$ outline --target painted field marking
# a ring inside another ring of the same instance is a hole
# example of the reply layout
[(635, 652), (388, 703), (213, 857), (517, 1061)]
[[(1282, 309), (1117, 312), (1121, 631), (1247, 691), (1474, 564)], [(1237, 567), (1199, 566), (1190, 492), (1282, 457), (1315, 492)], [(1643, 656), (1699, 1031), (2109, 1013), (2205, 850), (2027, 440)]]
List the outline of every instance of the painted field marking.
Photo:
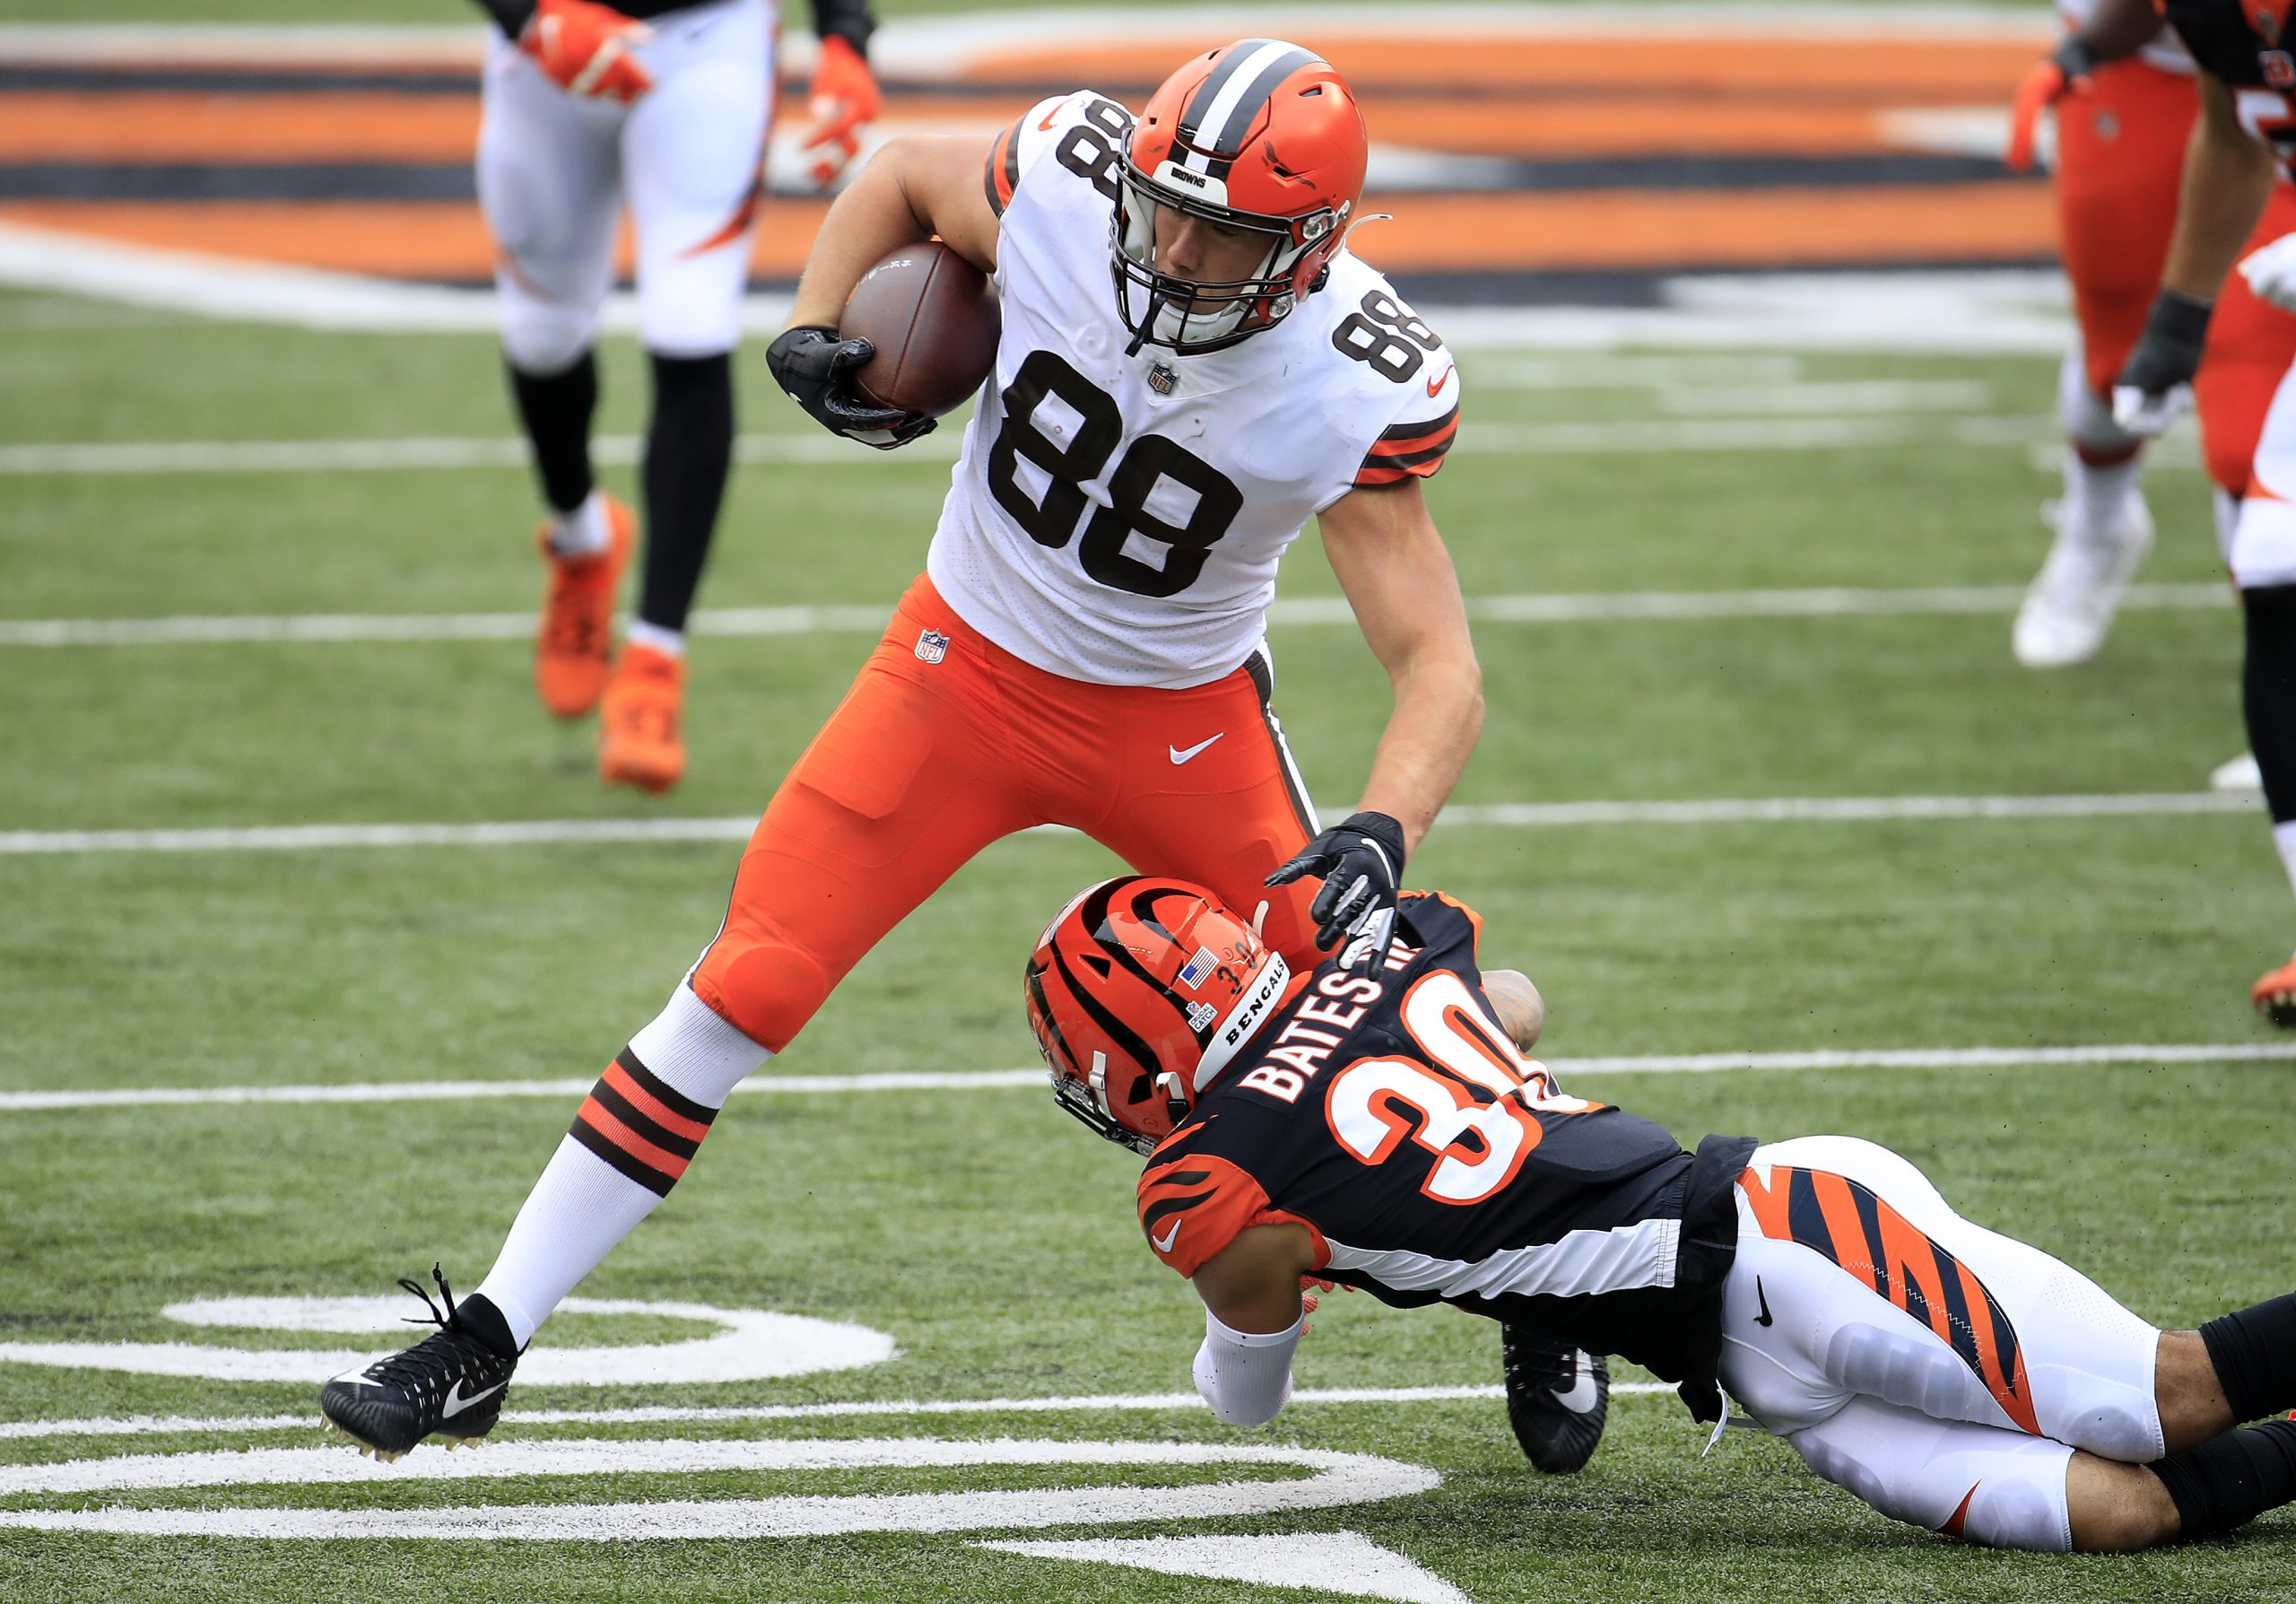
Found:
[(1755, 414), (1769, 417), (1793, 415), (1900, 414), (1926, 412), (1973, 413), (1989, 404), (1991, 387), (1980, 380), (1884, 379), (1775, 382), (1733, 381), (1714, 385), (1685, 385), (1663, 389), (1655, 399), (1662, 411), (1679, 416), (1706, 418)]
[[(1844, 1050), (1546, 1058), (1541, 1060), (1560, 1076), (1621, 1074), (1687, 1074), (1891, 1068), (1996, 1068), (2296, 1061), (2296, 1042)], [(0, 1091), (0, 1114), (126, 1107), (352, 1103), (580, 1097), (591, 1088), (589, 1079), (543, 1078), (489, 1081), (416, 1081), (329, 1085)], [(756, 1075), (734, 1087), (735, 1095), (843, 1095), (860, 1093), (1042, 1089), (1047, 1077), (1042, 1068), (805, 1076)]]
[(976, 1541), (970, 1547), (1042, 1559), (1121, 1565), (1178, 1575), (1276, 1585), (1391, 1600), (1396, 1604), (1473, 1604), (1467, 1594), (1410, 1560), (1351, 1530), (1283, 1536), (1272, 1535), (1065, 1540)]
[[(529, 463), (526, 442), (508, 436), (385, 439), (22, 444), (0, 447), (0, 475), (119, 475), (492, 469), (525, 469)], [(1872, 416), (1716, 416), (1578, 423), (1468, 423), (1452, 449), (1459, 456), (1848, 449), (1944, 440), (1941, 419), (1855, 403), (1854, 398), (1831, 408)], [(1845, 381), (1841, 384), (1700, 392), (1700, 405), (1770, 414), (1827, 410), (1823, 399), (1795, 400), (1797, 391), (1881, 394), (1875, 387), (1895, 383), (1903, 390), (1961, 396), (1985, 388), (1954, 381)], [(883, 455), (834, 437), (752, 433), (737, 437), (735, 460), (752, 464), (883, 467)], [(2025, 448), (2057, 427), (2049, 420), (2013, 415), (1965, 415), (1954, 419), (1959, 443)], [(907, 447), (899, 461), (938, 466), (956, 460), (962, 435), (954, 430)], [(636, 463), (643, 448), (639, 437), (614, 433), (593, 440), (595, 460), (614, 466)], [(1684, 411), (1668, 396), (1666, 410)], [(1908, 404), (1939, 410), (1938, 402)]]
[[(632, 1345), (534, 1348), (521, 1361), (520, 1380), (552, 1385), (711, 1384), (762, 1380), (865, 1367), (890, 1361), (899, 1351), (891, 1337), (864, 1326), (754, 1309), (727, 1309), (691, 1303), (570, 1298), (560, 1306), (570, 1314), (646, 1315), (704, 1322), (716, 1329), (691, 1340)], [(196, 1326), (400, 1335), (401, 1342), (379, 1348), (263, 1350), (183, 1343), (0, 1342), (0, 1363), (241, 1382), (316, 1383), (387, 1356), (403, 1344), (409, 1300), (403, 1297), (211, 1299), (171, 1305), (161, 1312), (167, 1319)]]
[[(1548, 828), (1654, 824), (1665, 826), (1855, 822), (2106, 818), (2257, 814), (2260, 799), (2253, 793), (2206, 791), (2186, 793), (1749, 798), (1453, 805), (1435, 823), (1447, 827)], [(617, 843), (721, 842), (747, 841), (757, 826), (753, 815), (714, 818), (564, 819), (467, 824), (389, 824), (137, 830), (0, 832), (0, 857), (140, 853), (183, 853)], [(1039, 825), (1023, 833), (1067, 833), (1065, 825)]]
[[(1188, 1411), (1203, 1408), (1198, 1393), (1176, 1391), (1141, 1395), (1084, 1395), (926, 1400), (910, 1399), (755, 1406), (654, 1406), (586, 1410), (506, 1410), (501, 1418), (509, 1425), (696, 1424), (883, 1417), (931, 1418), (978, 1415)], [(315, 1428), (314, 1416), (308, 1411), (290, 1414), (206, 1417), (145, 1416), (0, 1422), (0, 1440), (247, 1433)], [(1344, 1406), (1502, 1399), (1505, 1389), (1496, 1383), (1399, 1388), (1310, 1388), (1295, 1390), (1286, 1407)], [(1673, 1396), (1674, 1389), (1664, 1382), (1613, 1382), (1613, 1396)]]
[(1413, 1496), (1442, 1484), (1438, 1472), (1374, 1455), (1284, 1446), (1137, 1442), (953, 1441), (891, 1438), (832, 1440), (628, 1441), (500, 1443), (478, 1454), (429, 1454), (384, 1467), (331, 1447), (150, 1456), (0, 1469), (0, 1491), (13, 1495), (326, 1483), (331, 1486), (547, 1477), (1068, 1465), (1118, 1469), (1144, 1465), (1283, 1467), (1310, 1471), (1305, 1478), (1146, 1487), (1100, 1485), (1022, 1490), (369, 1510), (266, 1508), (22, 1510), (0, 1511), (0, 1526), (121, 1534), (265, 1538), (610, 1541), (677, 1538), (736, 1539), (884, 1531), (925, 1532), (1237, 1518)]
[[(1548, 593), (1483, 596), (1466, 601), (1470, 619), (1486, 623), (1566, 623), (1622, 621), (1705, 621), (1739, 618), (1980, 615), (2013, 614), (2025, 592), (2017, 585), (1894, 588), (1822, 587), (1692, 592)], [(531, 639), (535, 615), (517, 613), (187, 615), (152, 618), (0, 620), (0, 647), (40, 648), (199, 644), (403, 642)], [(699, 609), (689, 622), (694, 634), (731, 638), (877, 632), (891, 615), (891, 605), (833, 604), (818, 606)], [(2120, 605), (2124, 611), (2222, 610), (2234, 605), (2230, 586), (2211, 582), (2131, 585)], [(1340, 597), (1278, 599), (1269, 609), (1268, 623), (1274, 627), (1332, 626), (1353, 623), (1352, 611)]]

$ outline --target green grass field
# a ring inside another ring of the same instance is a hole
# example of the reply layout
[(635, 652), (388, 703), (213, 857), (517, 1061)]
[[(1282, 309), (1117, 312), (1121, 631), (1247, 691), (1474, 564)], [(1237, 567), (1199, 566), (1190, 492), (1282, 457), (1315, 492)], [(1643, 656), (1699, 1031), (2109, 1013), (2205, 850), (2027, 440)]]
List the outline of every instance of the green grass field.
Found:
[[(1078, 1134), (1036, 1088), (737, 1097), (685, 1185), (584, 1287), (585, 1295), (768, 1310), (869, 1325), (900, 1345), (883, 1365), (724, 1384), (520, 1384), (499, 1442), (908, 1438), (1277, 1445), (1383, 1456), (1442, 1478), (1413, 1496), (1213, 1521), (605, 1543), (136, 1537), (0, 1527), (0, 1598), (19, 1599), (1283, 1600), (1300, 1592), (987, 1550), (977, 1540), (1361, 1533), (1478, 1600), (2284, 1599), (2296, 1590), (2296, 1517), (2274, 1515), (2235, 1540), (2129, 1560), (2039, 1559), (1977, 1552), (1881, 1519), (1751, 1432), (1714, 1451), (1668, 1398), (1622, 1396), (1595, 1465), (1568, 1482), (1531, 1476), (1492, 1399), (1298, 1404), (1265, 1434), (1228, 1433), (1191, 1405), (551, 1425), (522, 1412), (1163, 1395), (1187, 1390), (1195, 1304), (1137, 1243), (1126, 1160)], [(1549, 993), (1555, 1057), (2268, 1042), (2243, 994), (2296, 924), (2259, 815), (1441, 828), (1412, 868), (1486, 913), (1489, 952), (1529, 969)], [(715, 927), (735, 848), (709, 843), (0, 855), (0, 1093), (588, 1077), (653, 1011)], [(1460, 803), (2190, 792), (2242, 744), (2229, 608), (2135, 609), (2094, 666), (2042, 676), (2010, 662), (2006, 611), (1481, 624), (1492, 716)], [(696, 641), (690, 780), (661, 802), (598, 788), (584, 733), (538, 711), (517, 640), (0, 648), (0, 833), (754, 815), (868, 648), (853, 632)], [(161, 1310), (191, 1298), (379, 1295), (436, 1260), (474, 1286), (576, 1098), (0, 1109), (0, 1342), (334, 1347), (344, 1338), (184, 1328)], [(1571, 1083), (1681, 1133), (1852, 1131), (1905, 1152), (1969, 1215), (2061, 1254), (2156, 1322), (2188, 1323), (2296, 1284), (2288, 1065), (2095, 1066), (1583, 1076)], [(2026, 444), (1952, 444), (1952, 410), (1871, 449), (1528, 454), (1464, 449), (1430, 492), (1471, 597), (2020, 585), (2044, 548), (2033, 508), (2053, 487)], [(518, 613), (533, 605), (532, 490), (516, 468), (0, 475), (0, 612), (8, 621), (256, 615)], [(322, 336), (0, 294), (0, 444), (503, 437), (509, 423), (492, 342), (474, 336)], [(1009, 1068), (1033, 1062), (1015, 981), (1042, 919), (1111, 860), (1079, 838), (1035, 835), (993, 849), (871, 957), (770, 1076)], [(123, 1455), (317, 1444), (309, 1425), (208, 1425), (132, 1434), (1, 1435), (0, 1510), (452, 1509), (471, 1504), (1173, 1486), (1300, 1474), (1213, 1464), (644, 1472), (555, 1478), (43, 1493), (26, 1468)], [(922, 562), (947, 463), (858, 454), (850, 465), (739, 469), (704, 606), (885, 605)], [(1330, 1303), (1299, 1361), (1302, 1388), (1470, 1387), (1496, 1380), (1496, 1333), (1463, 1315)], [(1384, 684), (1351, 628), (1280, 628), (1278, 706), (1326, 809), (1352, 802), (1385, 710)], [(311, 1388), (0, 1361), (0, 1422), (309, 1415)], [(1663, 388), (1613, 385), (1596, 355), (1518, 388), (1521, 359), (1467, 353), (1472, 427), (1659, 421)], [(2039, 360), (1806, 357), (1796, 379), (1973, 385), (1958, 408), (2045, 440), (2054, 364)], [(2145, 580), (2205, 585), (2218, 572), (2199, 475), (2169, 462), (2150, 481), (2163, 532)], [(575, 1347), (700, 1335), (677, 1318), (569, 1314), (547, 1336)], [(802, 437), (754, 343), (741, 358), (746, 431)], [(644, 401), (638, 353), (609, 344), (604, 431), (634, 432)], [(1311, 538), (1291, 561), (1287, 597), (1334, 593)]]

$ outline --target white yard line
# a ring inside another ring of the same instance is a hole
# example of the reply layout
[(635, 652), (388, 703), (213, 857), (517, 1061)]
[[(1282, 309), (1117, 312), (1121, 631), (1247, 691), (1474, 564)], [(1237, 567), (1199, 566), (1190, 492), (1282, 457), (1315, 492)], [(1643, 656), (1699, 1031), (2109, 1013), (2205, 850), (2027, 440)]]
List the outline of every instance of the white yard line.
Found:
[[(801, 1419), (893, 1417), (935, 1418), (956, 1416), (1116, 1411), (1131, 1412), (1195, 1411), (1204, 1407), (1196, 1392), (1138, 1395), (1091, 1395), (930, 1400), (856, 1401), (799, 1405), (696, 1407), (658, 1406), (588, 1410), (507, 1410), (500, 1417), (506, 1425), (614, 1425), (764, 1422)], [(0, 1440), (92, 1436), (136, 1436), (317, 1429), (316, 1416), (309, 1413), (208, 1417), (145, 1416), (0, 1422)], [(1500, 1399), (1505, 1390), (1496, 1384), (1396, 1388), (1302, 1389), (1292, 1393), (1287, 1407), (1309, 1405), (1407, 1404)], [(1613, 1384), (1613, 1396), (1672, 1396), (1674, 1388), (1657, 1382), (1625, 1382)]]
[[(1448, 826), (1534, 828), (1643, 824), (1689, 825), (1893, 821), (2049, 819), (2257, 814), (2259, 799), (2249, 792), (1740, 798), (1454, 805), (1437, 822)], [(448, 847), (493, 847), (567, 843), (647, 843), (746, 841), (756, 825), (752, 815), (711, 818), (563, 819), (463, 824), (378, 824), (100, 831), (22, 831), (0, 833), (0, 856), (46, 856), (108, 853), (188, 853)]]
[(1683, 418), (1735, 417), (1742, 414), (1764, 418), (1786, 416), (1822, 417), (1844, 414), (1901, 414), (1925, 413), (1972, 413), (1990, 404), (1990, 387), (1983, 381), (1957, 379), (1861, 379), (1762, 383), (1741, 377), (1707, 384), (1680, 384), (1663, 388), (1655, 398), (1661, 411)]
[[(1735, 408), (1754, 415), (1691, 416), (1587, 423), (1468, 423), (1453, 449), (1458, 456), (1625, 455), (1688, 451), (1796, 451), (1860, 449), (1947, 439), (1945, 414), (1983, 400), (1985, 387), (1975, 382), (1874, 380), (1809, 385), (1750, 386), (1664, 398), (1666, 411), (1679, 413)], [(528, 459), (526, 442), (512, 437), (410, 437), (344, 440), (83, 442), (0, 446), (0, 475), (83, 476), (526, 468)], [(750, 464), (883, 467), (888, 458), (870, 449), (826, 435), (751, 433), (736, 439), (736, 459)], [(1954, 443), (2029, 449), (2057, 427), (2047, 418), (1964, 414), (1949, 421)], [(898, 461), (938, 466), (955, 460), (962, 436), (952, 427), (906, 449)], [(611, 433), (593, 441), (595, 460), (612, 466), (636, 464), (643, 445), (638, 436)], [(1873, 414), (1779, 416), (1795, 412)]]
[[(2279, 1062), (2296, 1059), (2296, 1041), (2258, 1042), (1892, 1049), (1558, 1058), (1544, 1060), (1559, 1075), (1760, 1073), (1862, 1069), (1970, 1069)], [(174, 1087), (0, 1092), (0, 1112), (22, 1113), (95, 1108), (470, 1101), (533, 1098), (575, 1100), (592, 1089), (586, 1077), (489, 1081), (415, 1081), (319, 1085)], [(867, 1092), (1042, 1089), (1047, 1078), (1041, 1068), (804, 1076), (756, 1075), (734, 1088), (738, 1095), (841, 1095)]]
[[(1490, 623), (1554, 623), (1612, 621), (1688, 621), (1731, 618), (2000, 615), (2014, 612), (2024, 593), (2021, 586), (1824, 588), (1700, 592), (1564, 593), (1487, 596), (1467, 601), (1470, 618)], [(535, 627), (532, 612), (438, 615), (196, 615), (134, 619), (0, 619), (0, 648), (526, 640)], [(697, 635), (740, 638), (881, 631), (891, 609), (883, 604), (697, 610), (689, 627)], [(2233, 605), (2229, 586), (2214, 583), (2133, 585), (2120, 604), (2126, 611), (2221, 609)], [(1276, 601), (1267, 617), (1277, 627), (1351, 623), (1353, 614), (1339, 597), (1305, 597)]]

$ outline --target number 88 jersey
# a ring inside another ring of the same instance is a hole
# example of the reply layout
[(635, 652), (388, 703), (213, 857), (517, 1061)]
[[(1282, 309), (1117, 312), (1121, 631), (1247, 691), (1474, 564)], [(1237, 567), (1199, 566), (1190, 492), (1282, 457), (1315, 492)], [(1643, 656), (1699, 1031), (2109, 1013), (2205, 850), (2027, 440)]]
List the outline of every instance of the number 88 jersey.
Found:
[(1220, 351), (1181, 356), (1153, 345), (1128, 354), (1112, 265), (1111, 229), (1130, 115), (1113, 101), (1083, 91), (1036, 105), (993, 144), (983, 181), (1001, 226), (996, 276), (1004, 322), (996, 365), (969, 429), (927, 561), (931, 580), (966, 622), (996, 645), (1045, 671), (1091, 683), (1178, 688), (1209, 683), (1236, 670), (1261, 643), (1279, 559), (1309, 519), (1352, 490), (1434, 474), (1457, 434), (1460, 382), (1448, 352), (1372, 267), (1342, 249), (1325, 285), (1274, 326)]

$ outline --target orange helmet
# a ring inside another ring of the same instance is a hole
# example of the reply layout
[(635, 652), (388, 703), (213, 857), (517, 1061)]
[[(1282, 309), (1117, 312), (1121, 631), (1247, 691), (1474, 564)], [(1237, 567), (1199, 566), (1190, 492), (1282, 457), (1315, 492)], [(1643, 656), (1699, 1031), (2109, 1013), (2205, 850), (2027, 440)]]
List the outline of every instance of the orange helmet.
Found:
[(2278, 47), (2286, 24), (2291, 0), (2243, 0), (2243, 10), (2252, 29), (2268, 45)]
[(1296, 989), (1285, 962), (1250, 927), (1201, 886), (1174, 879), (1132, 876), (1108, 880), (1079, 894), (1048, 925), (1029, 961), (1025, 978), (1029, 1019), (1062, 1106), (1100, 1135), (1146, 1154), (1170, 1133), (1244, 1044)]
[[(1301, 46), (1251, 38), (1196, 57), (1163, 83), (1136, 124), (1126, 153), (1114, 222), (1114, 258), (1120, 313), (1134, 336), (1133, 350), (1150, 343), (1187, 353), (1219, 349), (1274, 325), (1318, 283), (1360, 199), (1369, 153), (1364, 123), (1348, 84), (1332, 66)], [(1153, 216), (1159, 205), (1267, 237), (1267, 249), (1256, 274), (1239, 280), (1205, 283), (1167, 275), (1157, 266)]]

